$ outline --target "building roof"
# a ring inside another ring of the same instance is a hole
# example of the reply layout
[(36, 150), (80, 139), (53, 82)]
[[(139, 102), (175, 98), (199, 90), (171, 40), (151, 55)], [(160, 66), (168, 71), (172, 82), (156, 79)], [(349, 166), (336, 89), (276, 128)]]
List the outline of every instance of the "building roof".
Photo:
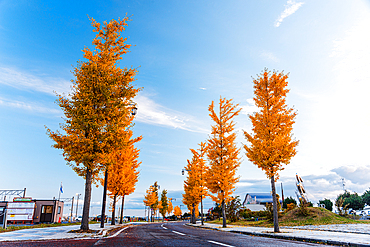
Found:
[(272, 194), (268, 192), (269, 193), (258, 192), (260, 193), (247, 193), (243, 202), (243, 205), (252, 204), (259, 204), (272, 203), (273, 201)]

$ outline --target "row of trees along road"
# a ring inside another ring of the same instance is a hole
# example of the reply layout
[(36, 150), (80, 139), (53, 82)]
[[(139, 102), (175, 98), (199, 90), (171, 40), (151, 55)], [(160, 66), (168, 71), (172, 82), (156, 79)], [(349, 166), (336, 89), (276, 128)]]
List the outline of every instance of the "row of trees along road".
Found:
[[(266, 68), (254, 81), (254, 101), (259, 111), (254, 113), (249, 116), (252, 123), (252, 132), (243, 131), (249, 145), (243, 145), (249, 160), (263, 170), (271, 182), (273, 201), (274, 232), (279, 232), (277, 203), (275, 183), (279, 176), (279, 171), (284, 169), (283, 165), (289, 164), (291, 159), (296, 153), (296, 148), (298, 141), (294, 140), (292, 132), (296, 112), (286, 104), (286, 96), (289, 91), (287, 80), (288, 76), (275, 71), (271, 73)], [(214, 201), (222, 206), (223, 227), (226, 227), (226, 217), (225, 206), (232, 198), (232, 194), (239, 179), (236, 175), (236, 170), (240, 164), (240, 158), (238, 158), (240, 152), (235, 143), (236, 136), (233, 119), (241, 111), (231, 101), (224, 98), (220, 98), (218, 114), (214, 111), (214, 101), (209, 107), (210, 115), (215, 124), (212, 128), (211, 135), (205, 144), (201, 142), (199, 151), (191, 150), (194, 156), (185, 168), (188, 172), (188, 176), (184, 184), (184, 190), (183, 201), (193, 213), (194, 207), (198, 207), (200, 199), (208, 194)], [(209, 165), (203, 164), (205, 150)]]
[[(141, 137), (133, 139), (131, 130), (133, 117), (130, 113), (133, 107), (133, 99), (141, 89), (133, 87), (132, 83), (137, 72), (136, 69), (119, 68), (117, 63), (132, 45), (126, 44), (126, 38), (122, 38), (121, 34), (129, 20), (126, 16), (124, 19), (113, 20), (108, 23), (104, 21), (103, 25), (90, 18), (91, 23), (94, 28), (96, 35), (92, 42), (94, 50), (84, 47), (83, 52), (84, 61), (79, 61), (73, 73), (75, 78), (72, 82), (72, 92), (67, 96), (58, 95), (58, 104), (64, 112), (65, 118), (65, 123), (61, 125), (62, 132), (54, 132), (47, 128), (48, 135), (57, 143), (52, 146), (63, 150), (63, 156), (67, 162), (77, 174), (85, 179), (85, 194), (81, 230), (85, 231), (89, 229), (88, 222), (91, 197), (91, 184), (97, 182), (102, 173), (111, 171), (111, 177), (117, 176), (113, 173), (117, 167), (127, 165), (132, 167), (139, 166), (136, 162), (138, 151), (132, 148), (133, 143), (139, 141)], [(137, 169), (131, 174), (122, 172), (123, 176), (129, 176), (125, 183), (130, 184), (128, 189), (111, 190), (113, 196), (124, 196), (131, 192), (137, 178)], [(128, 155), (132, 156), (128, 158), (133, 162), (124, 162)], [(104, 222), (104, 214), (101, 221)]]
[(166, 215), (170, 215), (173, 211), (176, 216), (181, 216), (181, 209), (177, 206), (173, 209), (172, 198), (167, 198), (167, 190), (162, 190), (161, 196), (160, 200), (158, 196), (159, 188), (157, 181), (152, 185), (150, 186), (148, 190), (147, 190), (143, 200), (144, 204), (150, 208), (150, 210), (148, 210), (148, 219), (149, 217), (151, 222), (153, 222), (154, 221), (153, 216), (158, 209), (159, 213), (162, 215), (163, 221), (166, 216)]
[[(236, 175), (236, 171), (240, 164), (240, 160), (239, 156), (240, 150), (236, 146), (235, 140), (237, 134), (233, 132), (235, 124), (232, 119), (240, 113), (241, 109), (237, 109), (238, 105), (234, 105), (231, 100), (220, 98), (218, 113), (217, 115), (213, 101), (208, 108), (212, 119), (216, 124), (212, 126), (211, 136), (206, 143), (200, 143), (200, 147), (197, 151), (190, 149), (193, 155), (192, 161), (189, 161), (185, 168), (188, 172), (188, 176), (184, 183), (184, 187), (183, 202), (192, 213), (192, 222), (195, 223), (195, 218), (196, 210), (203, 197), (209, 195), (213, 201), (222, 205), (223, 227), (226, 227), (226, 205), (231, 198), (231, 196), (239, 179)], [(208, 165), (204, 162), (207, 155)], [(203, 208), (201, 205), (201, 214), (203, 217)]]

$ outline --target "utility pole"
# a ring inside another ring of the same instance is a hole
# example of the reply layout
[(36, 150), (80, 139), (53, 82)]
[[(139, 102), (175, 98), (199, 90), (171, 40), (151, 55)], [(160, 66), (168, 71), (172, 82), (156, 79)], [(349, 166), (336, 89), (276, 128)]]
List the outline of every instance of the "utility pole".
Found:
[(345, 179), (343, 178), (341, 179), (342, 181), (343, 190), (346, 192), (345, 185)]
[(103, 192), (103, 200), (102, 205), (101, 218), (101, 222), (100, 227), (103, 228), (104, 228), (105, 216), (106, 200), (107, 188), (108, 172), (108, 168), (106, 168), (105, 171), (104, 187)]
[(73, 207), (74, 199), (74, 195), (72, 198), (71, 211), (70, 218), (70, 222), (72, 222), (73, 212)]
[(75, 216), (77, 219), (78, 215), (78, 206), (79, 196), (82, 194), (76, 193), (77, 197), (76, 208), (76, 216)]
[(281, 186), (282, 200), (282, 204), (281, 209), (283, 207), (284, 203), (284, 196), (283, 189), (283, 185), (281, 182)]

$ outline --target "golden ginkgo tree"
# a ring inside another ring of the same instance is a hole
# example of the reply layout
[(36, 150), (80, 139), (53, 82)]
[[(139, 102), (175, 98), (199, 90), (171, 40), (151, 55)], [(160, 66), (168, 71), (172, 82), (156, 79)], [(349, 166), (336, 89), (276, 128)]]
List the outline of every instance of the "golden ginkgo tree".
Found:
[(220, 98), (219, 105), (217, 112), (215, 110), (215, 106), (213, 100), (209, 108), (210, 115), (215, 124), (212, 126), (211, 135), (208, 141), (207, 156), (209, 163), (209, 169), (207, 170), (206, 181), (207, 188), (211, 192), (210, 197), (214, 201), (222, 206), (223, 227), (226, 227), (226, 214), (225, 210), (226, 204), (231, 198), (232, 193), (235, 189), (235, 184), (240, 180), (236, 175), (237, 168), (240, 166), (240, 160), (239, 156), (240, 150), (236, 145), (235, 141), (236, 137), (236, 134), (234, 130), (235, 124), (233, 118), (238, 115), (241, 109), (238, 109), (238, 105), (233, 105), (232, 100), (228, 100), (225, 98)]
[(279, 171), (284, 169), (283, 165), (289, 164), (291, 159), (296, 153), (296, 147), (298, 143), (293, 137), (293, 126), (296, 113), (293, 109), (288, 107), (286, 103), (286, 96), (289, 91), (287, 88), (288, 82), (287, 83), (288, 75), (281, 73), (268, 71), (265, 69), (257, 78), (253, 80), (254, 84), (254, 101), (259, 111), (249, 116), (252, 123), (252, 131), (249, 133), (244, 131), (245, 136), (249, 144), (244, 146), (248, 159), (264, 171), (271, 182), (273, 201), (274, 232), (279, 232), (277, 203), (275, 183), (279, 176)]
[(205, 185), (206, 173), (208, 168), (205, 162), (205, 158), (204, 157), (206, 153), (206, 143), (201, 142), (199, 150), (190, 149), (193, 155), (192, 159), (191, 161), (187, 160), (188, 164), (185, 168), (186, 171), (188, 171), (188, 175), (184, 183), (184, 188), (183, 201), (190, 211), (192, 216), (191, 221), (193, 223), (195, 223), (195, 212), (204, 197), (207, 196), (207, 189)]
[(168, 198), (168, 204), (167, 213), (170, 217), (171, 212), (172, 214), (173, 209), (172, 198)]
[(104, 161), (105, 153), (120, 146), (119, 133), (130, 124), (130, 113), (132, 100), (140, 89), (135, 89), (132, 83), (137, 72), (136, 69), (119, 68), (118, 63), (131, 46), (126, 43), (126, 38), (121, 37), (121, 33), (125, 28), (129, 19), (125, 17), (124, 19), (114, 20), (101, 24), (90, 18), (96, 36), (93, 40), (93, 51), (86, 47), (82, 50), (84, 60), (79, 62), (73, 73), (75, 78), (72, 82), (72, 91), (69, 96), (58, 95), (58, 105), (63, 109), (65, 123), (61, 125), (62, 132), (47, 129), (48, 135), (57, 143), (52, 146), (63, 150), (63, 156), (67, 162), (77, 174), (85, 179), (85, 193), (81, 229), (85, 231), (89, 230), (88, 222), (91, 196), (91, 185), (95, 180), (100, 172), (105, 170), (107, 165)]
[(169, 204), (168, 206), (167, 190), (163, 190), (161, 194), (161, 198), (159, 202), (159, 211), (162, 216), (162, 221), (164, 221), (166, 215), (168, 210), (168, 208)]
[(158, 198), (158, 191), (159, 187), (157, 181), (152, 185), (150, 186), (148, 190), (147, 190), (143, 200), (144, 204), (150, 208), (148, 211), (148, 214), (150, 210), (150, 216), (152, 222), (153, 220), (153, 214), (158, 208), (159, 203)]
[(178, 218), (180, 218), (182, 216), (182, 212), (180, 207), (179, 206), (175, 206), (174, 209), (174, 215)]

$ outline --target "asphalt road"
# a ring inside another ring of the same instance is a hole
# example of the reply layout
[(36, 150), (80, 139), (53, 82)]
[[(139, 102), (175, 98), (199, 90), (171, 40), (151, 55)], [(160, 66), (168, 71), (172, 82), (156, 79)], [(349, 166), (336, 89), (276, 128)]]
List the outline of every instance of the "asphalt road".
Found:
[(218, 231), (205, 229), (195, 228), (187, 226), (182, 222), (175, 223), (161, 223), (137, 225), (129, 227), (114, 237), (99, 239), (75, 240), (62, 240), (7, 242), (0, 242), (0, 246), (57, 246), (144, 246), (148, 246), (152, 247), (159, 246), (184, 246), (188, 247), (207, 246), (227, 247), (236, 246), (251, 246), (255, 247), (264, 246), (296, 246), (300, 247), (309, 246), (325, 246), (311, 243), (270, 238), (259, 237)]

